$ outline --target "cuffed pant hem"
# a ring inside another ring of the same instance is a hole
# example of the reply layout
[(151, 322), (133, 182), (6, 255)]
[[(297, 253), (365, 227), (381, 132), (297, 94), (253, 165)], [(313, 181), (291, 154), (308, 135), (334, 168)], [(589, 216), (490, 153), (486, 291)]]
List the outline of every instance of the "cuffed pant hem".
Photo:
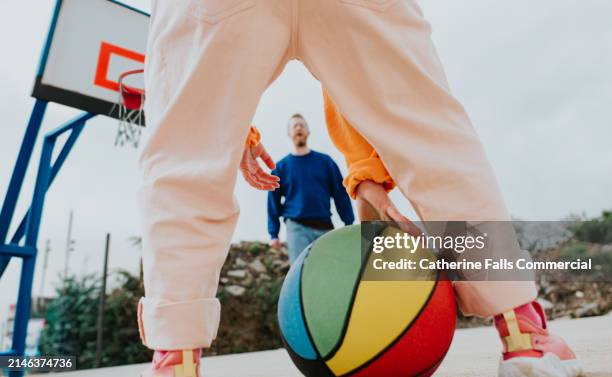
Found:
[(154, 298), (142, 297), (139, 303), (138, 310), (138, 323), (141, 340), (146, 347), (155, 350), (174, 350), (208, 348), (216, 336), (220, 318), (220, 303), (218, 299), (212, 298), (175, 302)]

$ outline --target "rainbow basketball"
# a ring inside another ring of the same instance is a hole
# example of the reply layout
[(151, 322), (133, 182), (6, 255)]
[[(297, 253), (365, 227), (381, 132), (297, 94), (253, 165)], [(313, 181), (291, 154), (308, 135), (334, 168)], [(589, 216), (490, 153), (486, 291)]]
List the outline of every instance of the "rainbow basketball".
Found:
[[(394, 271), (390, 279), (381, 278), (369, 270), (374, 258), (380, 258), (382, 254), (374, 253), (366, 247), (362, 252), (362, 231), (358, 224), (329, 232), (310, 245), (291, 266), (281, 291), (278, 310), (278, 318), (284, 344), (293, 361), (306, 377), (356, 376), (361, 377), (390, 377), (431, 376), (441, 363), (450, 346), (455, 329), (456, 313), (454, 293), (450, 282), (441, 278), (439, 271), (408, 270)], [(419, 249), (410, 258), (436, 258), (429, 250)], [(390, 226), (382, 226), (377, 234), (392, 235), (402, 231)]]

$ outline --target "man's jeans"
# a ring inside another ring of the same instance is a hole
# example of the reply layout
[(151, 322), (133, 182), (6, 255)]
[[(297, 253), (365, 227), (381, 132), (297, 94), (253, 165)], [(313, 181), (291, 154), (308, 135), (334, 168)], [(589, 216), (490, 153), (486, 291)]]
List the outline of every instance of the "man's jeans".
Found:
[(308, 227), (290, 219), (287, 219), (285, 223), (287, 231), (287, 245), (290, 263), (293, 263), (299, 255), (304, 249), (318, 238), (329, 231), (327, 230), (321, 230)]

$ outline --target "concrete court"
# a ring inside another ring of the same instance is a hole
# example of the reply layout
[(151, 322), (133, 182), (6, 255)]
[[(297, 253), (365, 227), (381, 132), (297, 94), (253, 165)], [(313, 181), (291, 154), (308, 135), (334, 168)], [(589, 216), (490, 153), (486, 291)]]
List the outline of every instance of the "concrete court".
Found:
[[(612, 315), (570, 320), (551, 321), (550, 328), (555, 332), (563, 335), (572, 346), (585, 365), (586, 377), (612, 377)], [(500, 343), (493, 328), (463, 329), (457, 331), (449, 353), (435, 377), (494, 377), (499, 357)], [(269, 351), (226, 356), (208, 357), (203, 360), (203, 377), (297, 377), (302, 375), (294, 366), (284, 350)], [(53, 377), (137, 377), (146, 364), (119, 367), (105, 368), (95, 370), (54, 374)]]

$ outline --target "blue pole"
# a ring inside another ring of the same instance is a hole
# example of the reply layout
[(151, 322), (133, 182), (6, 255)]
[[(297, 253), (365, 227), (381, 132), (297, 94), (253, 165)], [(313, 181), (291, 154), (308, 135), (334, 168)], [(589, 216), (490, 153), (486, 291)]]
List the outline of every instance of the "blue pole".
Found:
[[(59, 172), (88, 120), (96, 114), (84, 113), (82, 115), (46, 134), (43, 143), (33, 196), (29, 211), (12, 238), (10, 244), (5, 244), (6, 234), (14, 213), (15, 203), (11, 204), (10, 200), (16, 200), (23, 182), (23, 175), (25, 175), (24, 162), (26, 167), (30, 158), (38, 129), (33, 136), (31, 132), (26, 132), (16, 167), (11, 183), (7, 197), (9, 201), (5, 201), (2, 220), (7, 222), (5, 234), (0, 243), (0, 277), (12, 255), (23, 258), (15, 317), (12, 345), (12, 349), (0, 354), (20, 356), (25, 355), (27, 331), (31, 308), (31, 297), (36, 258), (36, 250), (46, 194), (53, 180)], [(54, 162), (52, 163), (53, 150), (59, 136), (69, 130), (71, 133)], [(22, 377), (24, 372), (9, 372), (10, 377)], [(25, 234), (25, 242), (23, 246), (18, 245)], [(31, 119), (28, 129), (33, 128)]]
[[(20, 280), (19, 290), (15, 314), (14, 328), (12, 342), (12, 350), (16, 356), (23, 356), (25, 353), (27, 333), (27, 329), (30, 316), (31, 304), (31, 295), (35, 266), (36, 254), (23, 258)], [(43, 148), (40, 161), (28, 224), (26, 231), (26, 245), (31, 245), (35, 248), (40, 225), (45, 194), (49, 183), (51, 168), (51, 160), (53, 147), (56, 140), (46, 137), (43, 144)], [(23, 375), (23, 372), (10, 372), (9, 377), (18, 377)]]
[(25, 244), (28, 245), (36, 246), (37, 239), (41, 221), (43, 208), (45, 197), (49, 184), (52, 169), (51, 160), (53, 149), (56, 141), (54, 137), (47, 136), (43, 143), (43, 147), (40, 159), (40, 163), (28, 219), (28, 224), (26, 228), (26, 237)]
[(15, 163), (14, 167), (0, 215), (0, 244), (5, 243), (16, 205), (23, 183), (27, 169), (46, 109), (48, 102), (41, 100), (36, 100), (24, 135), (18, 157)]
[[(17, 158), (7, 190), (0, 214), (0, 245), (5, 243), (6, 239), (15, 210), (29, 163), (37, 138), (47, 106), (48, 102), (41, 100), (36, 100), (31, 113)], [(0, 278), (11, 260), (10, 256), (0, 254)]]
[[(28, 322), (30, 319), (30, 304), (32, 292), (32, 282), (34, 279), (34, 268), (36, 261), (36, 253), (30, 257), (24, 258), (21, 270), (21, 276), (19, 286), (19, 294), (17, 298), (17, 306), (15, 310), (15, 326), (13, 332), (13, 349), (17, 355), (23, 355), (25, 352), (25, 342), (28, 329)], [(49, 138), (45, 138), (42, 151), (34, 193), (26, 234), (26, 245), (36, 246), (44, 202), (51, 172), (51, 157), (55, 140)]]
[[(64, 144), (53, 165), (49, 185), (50, 187), (59, 172), (81, 133), (85, 125), (86, 121), (95, 116), (95, 114), (90, 113), (86, 113), (79, 116), (48, 134), (56, 137), (68, 130), (72, 130), (68, 138)], [(10, 242), (16, 244), (20, 242), (25, 232), (25, 228), (27, 221), (27, 217), (29, 214), (29, 209), (22, 219)]]
[[(52, 131), (47, 135), (56, 138), (61, 134), (67, 131), (72, 131), (64, 144), (53, 165), (48, 185), (50, 186), (61, 169), (64, 163), (81, 133), (87, 121), (96, 115), (95, 114), (89, 113), (84, 113)], [(30, 213), (30, 208), (22, 219), (18, 227), (14, 233), (10, 241), (10, 244), (19, 244), (25, 234), (26, 226), (28, 221), (28, 217)], [(7, 267), (11, 257), (0, 255), (0, 278)]]
[(7, 255), (0, 255), (0, 277), (2, 276), (8, 265), (11, 259), (11, 257)]

